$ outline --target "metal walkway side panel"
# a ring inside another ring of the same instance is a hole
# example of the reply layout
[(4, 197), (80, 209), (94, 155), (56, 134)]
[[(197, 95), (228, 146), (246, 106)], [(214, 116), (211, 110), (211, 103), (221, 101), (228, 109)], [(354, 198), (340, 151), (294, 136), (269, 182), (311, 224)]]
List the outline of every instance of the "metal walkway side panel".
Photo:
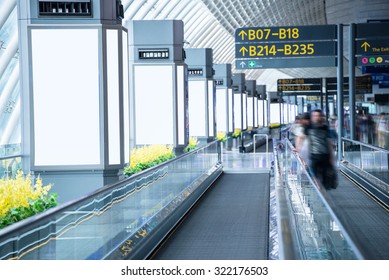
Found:
[(203, 198), (176, 230), (154, 255), (153, 259), (169, 260), (174, 259), (180, 260), (189, 259), (238, 259), (268, 259), (268, 231), (269, 187), (269, 174), (257, 173), (239, 174), (223, 174), (210, 189)]

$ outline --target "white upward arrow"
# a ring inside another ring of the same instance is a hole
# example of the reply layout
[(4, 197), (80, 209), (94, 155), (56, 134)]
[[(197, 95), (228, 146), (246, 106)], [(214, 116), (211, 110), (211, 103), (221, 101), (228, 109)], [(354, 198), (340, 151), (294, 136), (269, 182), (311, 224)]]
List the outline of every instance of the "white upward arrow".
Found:
[(244, 66), (246, 66), (246, 64), (243, 60), (240, 64), (240, 65), (243, 69)]

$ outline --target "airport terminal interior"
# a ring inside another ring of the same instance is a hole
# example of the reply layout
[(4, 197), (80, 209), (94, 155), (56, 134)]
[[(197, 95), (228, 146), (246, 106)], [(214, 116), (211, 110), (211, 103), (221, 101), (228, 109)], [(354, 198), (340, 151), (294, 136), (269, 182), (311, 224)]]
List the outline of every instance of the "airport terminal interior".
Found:
[(0, 0), (0, 260), (374, 260), (389, 260), (389, 0), (54, 0)]

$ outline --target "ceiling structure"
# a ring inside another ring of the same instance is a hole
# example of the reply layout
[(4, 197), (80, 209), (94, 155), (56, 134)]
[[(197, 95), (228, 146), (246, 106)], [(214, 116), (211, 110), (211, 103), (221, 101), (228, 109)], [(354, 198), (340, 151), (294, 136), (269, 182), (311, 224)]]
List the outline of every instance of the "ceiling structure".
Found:
[[(213, 48), (214, 63), (231, 63), (235, 72), (234, 62), (235, 58), (234, 33), (238, 27), (315, 25), (330, 24), (345, 24), (345, 36), (347, 40), (347, 23), (362, 23), (371, 20), (389, 20), (389, 0), (122, 0), (125, 12), (125, 21), (132, 20), (148, 20), (181, 19), (184, 23), (185, 48)], [(0, 0), (0, 145), (11, 143), (20, 143), (20, 101), (17, 20), (17, 0)], [(266, 84), (269, 91), (276, 90), (276, 80), (280, 78), (323, 77), (336, 76), (336, 68), (324, 68), (275, 69), (257, 70), (245, 70), (246, 78), (257, 80), (257, 84)], [(348, 50), (346, 40), (344, 54), (346, 58)], [(347, 68), (345, 64), (345, 74), (347, 74)]]

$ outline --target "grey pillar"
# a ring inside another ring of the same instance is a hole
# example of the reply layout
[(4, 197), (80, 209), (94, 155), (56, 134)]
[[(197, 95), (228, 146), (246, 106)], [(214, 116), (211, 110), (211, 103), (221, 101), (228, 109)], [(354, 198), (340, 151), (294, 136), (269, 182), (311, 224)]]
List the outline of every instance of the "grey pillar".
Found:
[(356, 130), (355, 105), (355, 57), (355, 51), (354, 47), (355, 37), (355, 25), (354, 23), (350, 24), (349, 48), (349, 95), (350, 117), (350, 139), (352, 140), (356, 140)]
[(339, 163), (342, 159), (342, 155), (341, 153), (342, 147), (343, 125), (344, 127), (343, 118), (344, 120), (343, 113), (343, 58), (343, 25), (339, 24), (337, 27), (338, 38), (337, 53), (338, 54), (337, 59), (338, 64), (337, 73), (337, 105), (338, 125), (337, 129), (338, 137), (338, 150), (337, 157)]
[(48, 1), (30, 0), (17, 0), (21, 73), (22, 130), (23, 157), (30, 162), (24, 165), (25, 171), (31, 171), (41, 176), (44, 184), (53, 183), (53, 192), (57, 192), (60, 203), (77, 198), (104, 186), (118, 181), (122, 176), (122, 169), (128, 161), (129, 142), (127, 138), (129, 127), (124, 120), (128, 118), (125, 101), (128, 97), (126, 93), (127, 81), (123, 74), (127, 70), (123, 58), (127, 53), (126, 43), (127, 31), (122, 27), (121, 1), (83, 1), (83, 9), (56, 9)]
[(323, 98), (323, 87), (322, 80), (321, 78), (320, 85), (320, 108), (323, 112), (324, 103)]
[[(327, 120), (328, 120), (330, 116), (329, 115), (329, 104), (328, 95), (327, 84), (324, 80), (324, 84), (323, 82), (323, 78), (322, 81), (322, 85), (325, 85), (324, 91), (325, 93), (325, 99), (326, 109), (325, 111)], [(324, 79), (326, 79), (325, 77)], [(323, 89), (323, 86), (322, 87)]]
[[(201, 141), (212, 141), (216, 135), (217, 128), (216, 125), (216, 94), (213, 79), (213, 51), (209, 48), (186, 48), (186, 59), (185, 61), (188, 66), (188, 71), (189, 75), (188, 80), (189, 87), (188, 91), (189, 107), (189, 135), (197, 137)], [(199, 118), (203, 118), (204, 126), (205, 130), (201, 133), (200, 129), (195, 130), (193, 125)], [(203, 108), (196, 108), (194, 105), (200, 102), (193, 102), (200, 97), (204, 97), (202, 104)], [(197, 83), (203, 84), (203, 91), (192, 85)], [(204, 109), (206, 114), (203, 116), (199, 116), (197, 110)]]
[(246, 80), (246, 89), (248, 93), (247, 98), (248, 99), (252, 99), (251, 108), (249, 109), (253, 112), (252, 113), (250, 116), (248, 113), (249, 111), (247, 107), (247, 122), (248, 124), (252, 124), (252, 127), (253, 131), (256, 127), (255, 126), (255, 107), (254, 102), (258, 102), (255, 100), (256, 94), (256, 81), (254, 80)]
[(135, 20), (127, 22), (127, 27), (131, 36), (129, 36), (130, 91), (131, 134), (131, 146), (158, 144), (173, 145), (176, 153), (181, 154), (188, 142), (189, 135), (188, 128), (188, 95), (187, 74), (187, 67), (184, 61), (183, 41), (184, 25), (181, 20)]

